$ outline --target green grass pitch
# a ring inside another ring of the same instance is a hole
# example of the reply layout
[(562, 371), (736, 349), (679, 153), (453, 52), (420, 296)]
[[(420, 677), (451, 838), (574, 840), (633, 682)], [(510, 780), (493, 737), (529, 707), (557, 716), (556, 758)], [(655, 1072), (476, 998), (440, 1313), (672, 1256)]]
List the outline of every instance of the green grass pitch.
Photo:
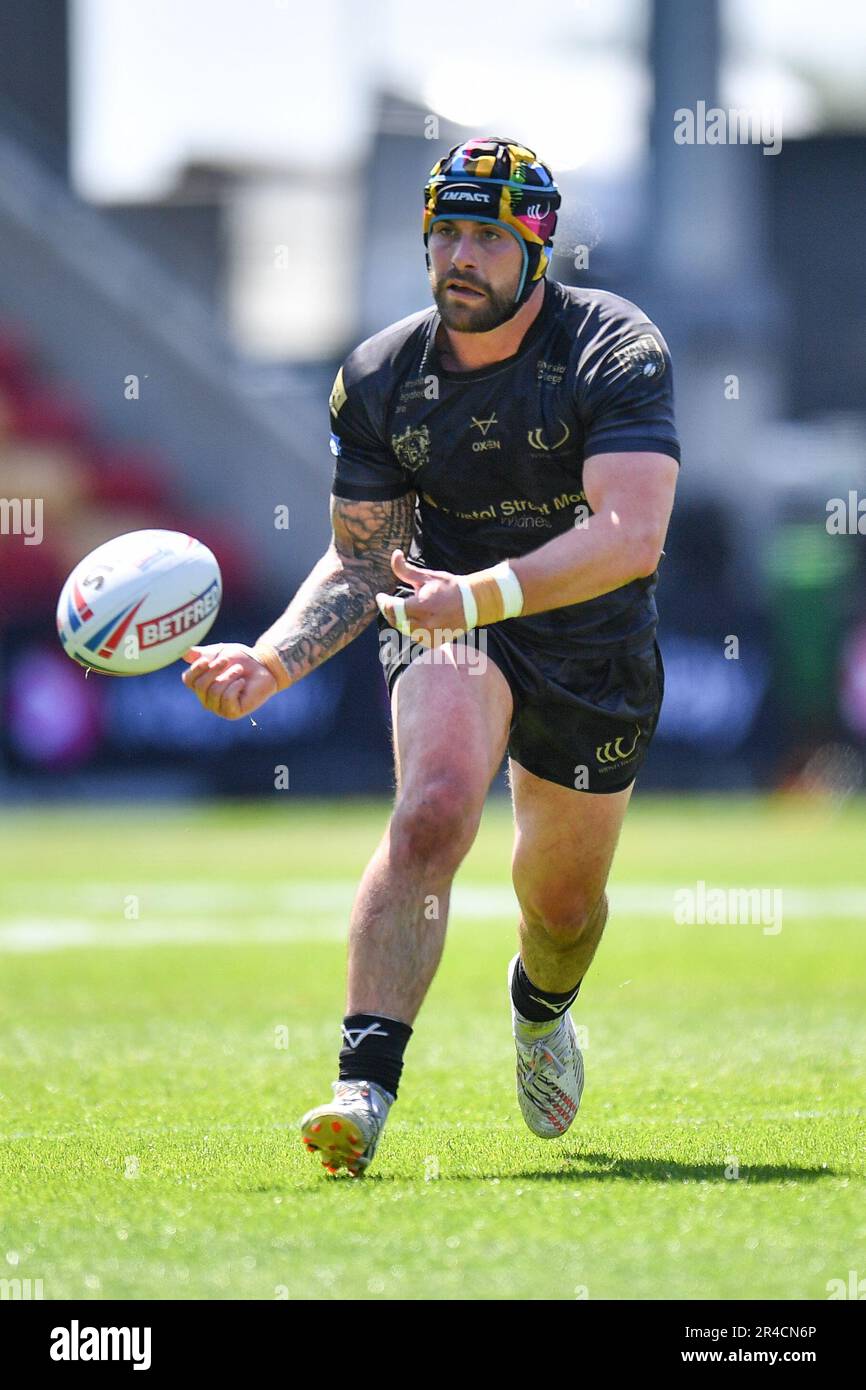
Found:
[[(367, 1179), (330, 1178), (303, 1149), (293, 1128), (299, 1114), (330, 1095), (343, 1002), (346, 916), (354, 885), (387, 819), (385, 803), (291, 804), (231, 807), (6, 811), (0, 832), (0, 1278), (40, 1281), (44, 1299), (827, 1299), (828, 1281), (866, 1275), (863, 1010), (866, 805), (855, 801), (840, 809), (746, 800), (658, 800), (637, 794), (611, 879), (614, 911), (573, 1016), (586, 1031), (586, 1087), (579, 1118), (564, 1139), (543, 1142), (525, 1130), (517, 1107), (505, 976), (516, 933), (509, 874), (510, 808), (494, 798), (458, 880), (445, 958), (410, 1043), (400, 1097)], [(701, 881), (719, 887), (783, 889), (783, 930), (768, 934), (759, 924), (677, 925), (670, 894)]]

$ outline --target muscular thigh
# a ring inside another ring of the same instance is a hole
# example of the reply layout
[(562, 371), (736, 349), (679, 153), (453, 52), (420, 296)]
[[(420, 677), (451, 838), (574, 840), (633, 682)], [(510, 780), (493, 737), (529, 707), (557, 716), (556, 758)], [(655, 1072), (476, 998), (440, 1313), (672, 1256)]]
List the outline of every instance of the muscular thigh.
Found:
[(634, 784), (617, 794), (595, 794), (574, 790), (537, 777), (511, 760), (510, 773), (515, 825), (513, 880), (521, 906), (550, 918), (590, 912), (603, 894)]
[(449, 787), (453, 795), (481, 808), (491, 782), (504, 756), (512, 715), (512, 696), (507, 680), (492, 661), (476, 667), (456, 659), (450, 643), (443, 648), (417, 656), (397, 679), (392, 696), (395, 768), (399, 798), (418, 798), (438, 787)]

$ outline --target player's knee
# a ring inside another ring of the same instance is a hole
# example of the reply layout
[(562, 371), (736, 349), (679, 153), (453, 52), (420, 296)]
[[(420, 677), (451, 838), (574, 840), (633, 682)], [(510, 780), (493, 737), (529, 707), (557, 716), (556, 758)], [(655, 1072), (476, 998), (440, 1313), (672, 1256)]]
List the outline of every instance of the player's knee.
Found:
[(539, 886), (533, 891), (518, 896), (524, 920), (529, 927), (544, 933), (551, 943), (565, 947), (571, 946), (585, 936), (595, 936), (604, 925), (608, 911), (607, 895), (593, 897), (581, 889), (570, 886), (558, 886), (553, 883)]
[(413, 791), (402, 795), (393, 813), (390, 830), (391, 851), (398, 861), (416, 867), (434, 867), (441, 871), (456, 870), (473, 842), (477, 829), (483, 797), (480, 804), (475, 788), (460, 775), (444, 774)]

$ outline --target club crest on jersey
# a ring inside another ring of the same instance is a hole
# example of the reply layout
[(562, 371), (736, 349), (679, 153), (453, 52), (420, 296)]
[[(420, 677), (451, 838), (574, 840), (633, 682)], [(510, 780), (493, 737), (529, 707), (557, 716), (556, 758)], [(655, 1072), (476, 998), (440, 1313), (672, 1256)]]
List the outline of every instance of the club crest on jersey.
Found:
[(411, 472), (415, 472), (429, 461), (430, 453), (430, 432), (426, 425), (418, 427), (409, 426), (401, 433), (391, 435), (391, 446), (400, 465)]
[(630, 343), (614, 350), (614, 356), (621, 369), (649, 379), (661, 378), (665, 370), (665, 361), (661, 347), (653, 335), (648, 333), (640, 336)]

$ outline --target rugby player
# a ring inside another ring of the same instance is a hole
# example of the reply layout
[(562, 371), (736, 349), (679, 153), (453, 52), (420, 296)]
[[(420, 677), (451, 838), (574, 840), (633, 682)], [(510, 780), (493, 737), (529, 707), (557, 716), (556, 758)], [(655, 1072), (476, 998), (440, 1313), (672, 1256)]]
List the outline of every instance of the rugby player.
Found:
[(370, 1164), (398, 1090), (405, 1049), (442, 953), (452, 879), (475, 837), (487, 791), (507, 752), (515, 828), (512, 874), (519, 910), (519, 949), (508, 969), (520, 1109), (534, 1134), (555, 1139), (572, 1125), (583, 1091), (583, 1062), (570, 1012), (608, 918), (606, 883), (633, 787), (657, 726), (664, 686), (654, 594), (679, 468), (669, 352), (660, 332), (638, 307), (614, 294), (560, 284), (546, 277), (560, 197), (550, 172), (532, 151), (511, 139), (484, 137), (457, 146), (436, 164), (426, 185), (423, 232), (434, 305), (382, 330), (349, 353), (331, 391), (332, 541), (287, 608), (253, 647), (228, 642), (191, 649), (183, 679), (210, 711), (232, 720), (248, 714), (330, 658), (376, 619), (392, 705), (396, 792), (391, 819), (358, 887), (349, 929), (347, 1002), (333, 1100), (310, 1110), (300, 1123), (303, 1140), (331, 1172), (362, 1173)]

